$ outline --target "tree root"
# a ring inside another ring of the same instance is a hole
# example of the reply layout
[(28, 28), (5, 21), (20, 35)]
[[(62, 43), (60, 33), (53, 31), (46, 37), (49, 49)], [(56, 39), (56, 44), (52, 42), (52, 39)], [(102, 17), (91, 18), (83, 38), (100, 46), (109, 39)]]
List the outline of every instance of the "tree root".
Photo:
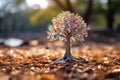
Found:
[(76, 58), (71, 55), (65, 56), (67, 55), (64, 56), (61, 58), (54, 60), (56, 61), (51, 62), (51, 64), (56, 64), (63, 63), (72, 62), (79, 61), (77, 62), (87, 63), (87, 61), (83, 58), (82, 57)]

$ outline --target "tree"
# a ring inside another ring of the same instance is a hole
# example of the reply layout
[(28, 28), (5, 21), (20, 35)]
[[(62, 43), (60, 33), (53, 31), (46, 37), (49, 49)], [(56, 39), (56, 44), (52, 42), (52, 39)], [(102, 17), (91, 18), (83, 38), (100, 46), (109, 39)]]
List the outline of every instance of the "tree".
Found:
[(0, 3), (2, 4), (0, 8), (0, 22), (1, 24), (0, 31), (3, 32), (6, 36), (8, 32), (13, 30), (14, 26), (13, 27), (14, 23), (13, 18), (14, 13), (20, 10), (19, 8), (20, 6), (19, 5), (25, 2), (23, 1), (25, 0), (1, 0)]
[[(67, 11), (75, 12), (75, 10), (72, 5), (72, 2), (69, 0), (64, 0), (66, 1), (65, 4), (66, 2), (66, 7), (64, 6), (60, 0), (54, 0), (54, 1), (62, 10)], [(90, 17), (92, 13), (93, 4), (94, 0), (88, 0), (87, 3), (87, 7), (85, 12), (84, 17), (83, 17), (86, 23), (89, 23)], [(79, 2), (79, 6), (81, 1), (78, 1)], [(77, 1), (77, 0), (76, 0), (76, 1)]]
[(93, 4), (93, 0), (89, 0), (87, 6), (87, 8), (85, 12), (84, 17), (86, 23), (89, 23), (90, 17), (92, 12)]
[(113, 30), (114, 18), (114, 17), (117, 11), (118, 13), (120, 5), (120, 0), (108, 0), (107, 4), (108, 6), (107, 14), (106, 15), (107, 23), (107, 27), (109, 30)]
[(66, 50), (64, 56), (62, 58), (58, 59), (52, 63), (57, 63), (61, 62), (72, 61), (76, 60), (81, 61), (86, 61), (84, 60), (86, 59), (82, 58), (77, 59), (79, 58), (74, 58), (71, 53), (70, 48), (70, 43), (77, 40), (84, 41), (85, 36), (86, 38), (87, 32), (87, 27), (85, 22), (84, 24), (84, 21), (81, 16), (78, 16), (78, 14), (71, 13), (68, 11), (61, 13), (52, 19), (52, 25), (50, 25), (47, 32), (48, 34), (48, 39), (50, 39), (50, 41), (58, 40), (63, 41), (64, 41), (66, 46)]
[(115, 9), (113, 7), (115, 6), (112, 6), (113, 2), (112, 4), (112, 0), (108, 0), (107, 6), (108, 4), (108, 10), (106, 18), (107, 16), (107, 26), (109, 30), (113, 30), (114, 17), (115, 13)]

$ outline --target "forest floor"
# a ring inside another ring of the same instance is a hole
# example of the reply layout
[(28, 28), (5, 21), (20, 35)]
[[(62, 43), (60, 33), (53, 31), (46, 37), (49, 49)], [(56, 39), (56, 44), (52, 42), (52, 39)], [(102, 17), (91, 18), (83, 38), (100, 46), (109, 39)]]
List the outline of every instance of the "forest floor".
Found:
[(50, 64), (50, 62), (55, 60), (56, 59), (61, 57), (64, 53), (64, 43), (62, 42), (48, 42), (48, 39), (47, 41), (46, 36), (42, 36), (38, 39), (39, 44), (38, 45), (36, 40), (30, 41), (29, 40), (29, 44), (25, 44), (19, 47), (9, 47), (2, 44), (0, 46), (0, 80), (120, 80), (120, 33), (115, 33), (113, 34), (105, 32), (91, 32), (89, 35), (89, 36), (85, 42), (83, 43), (78, 42), (74, 43), (73, 42), (73, 47), (71, 49), (73, 56), (78, 58), (81, 57), (85, 58), (87, 61), (87, 63), (77, 62), (79, 61), (65, 63), (55, 64)]

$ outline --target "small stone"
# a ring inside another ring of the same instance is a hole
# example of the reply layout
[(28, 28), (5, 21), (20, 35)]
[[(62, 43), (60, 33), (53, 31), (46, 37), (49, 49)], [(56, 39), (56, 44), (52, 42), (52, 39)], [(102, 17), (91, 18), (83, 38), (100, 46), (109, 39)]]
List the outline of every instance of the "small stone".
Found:
[(35, 68), (36, 67), (31, 67), (31, 70), (34, 70)]

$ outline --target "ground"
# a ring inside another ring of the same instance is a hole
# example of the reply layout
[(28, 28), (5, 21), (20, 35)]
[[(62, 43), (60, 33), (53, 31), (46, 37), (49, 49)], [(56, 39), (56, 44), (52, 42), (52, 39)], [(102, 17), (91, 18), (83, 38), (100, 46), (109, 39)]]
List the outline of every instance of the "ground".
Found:
[(46, 36), (41, 36), (43, 37), (39, 39), (39, 43), (38, 46), (35, 42), (36, 45), (32, 44), (36, 41), (33, 41), (33, 43), (25, 44), (19, 47), (13, 48), (6, 46), (2, 44), (0, 46), (0, 80), (120, 80), (120, 35), (119, 33), (111, 35), (104, 33), (107, 35), (103, 35), (103, 33), (95, 32), (94, 33), (90, 33), (90, 37), (83, 43), (78, 42), (74, 43), (73, 42), (73, 47), (71, 49), (73, 56), (78, 58), (81, 57), (85, 58), (88, 61), (84, 63), (80, 62), (72, 62), (56, 64), (51, 64), (51, 62), (58, 58), (62, 57), (62, 56), (64, 52), (64, 43), (62, 42), (48, 42), (45, 37)]

